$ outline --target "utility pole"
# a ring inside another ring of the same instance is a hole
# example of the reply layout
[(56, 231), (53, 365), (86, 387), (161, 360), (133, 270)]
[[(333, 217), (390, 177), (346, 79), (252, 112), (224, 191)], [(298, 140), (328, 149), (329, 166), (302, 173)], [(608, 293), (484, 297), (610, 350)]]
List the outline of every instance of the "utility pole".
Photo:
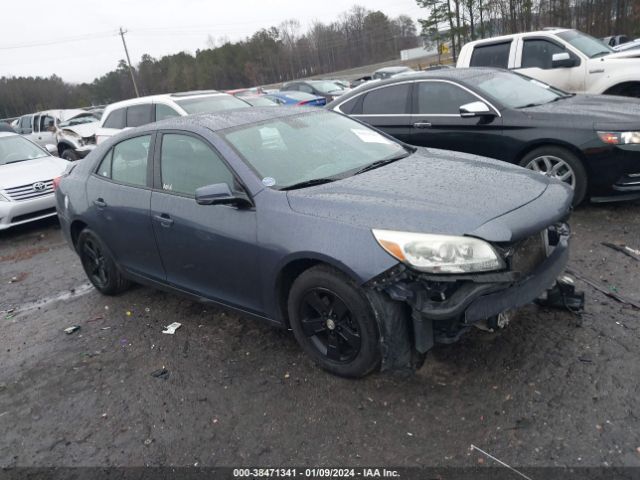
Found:
[(119, 33), (122, 39), (123, 44), (125, 51), (131, 77), (136, 95), (136, 97), (140, 97), (139, 93), (134, 74), (133, 69), (131, 65), (130, 59), (125, 39), (124, 35), (128, 32), (127, 31), (122, 29), (122, 27), (120, 27)]

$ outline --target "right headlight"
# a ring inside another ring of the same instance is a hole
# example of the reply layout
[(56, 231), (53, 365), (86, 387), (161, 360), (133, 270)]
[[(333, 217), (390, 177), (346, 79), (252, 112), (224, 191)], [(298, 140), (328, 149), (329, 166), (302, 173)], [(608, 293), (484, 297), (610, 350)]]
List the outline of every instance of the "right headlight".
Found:
[(417, 270), (430, 273), (468, 273), (500, 270), (505, 268), (505, 262), (490, 244), (482, 240), (470, 237), (415, 233), (373, 229), (373, 234), (380, 246), (395, 258)]

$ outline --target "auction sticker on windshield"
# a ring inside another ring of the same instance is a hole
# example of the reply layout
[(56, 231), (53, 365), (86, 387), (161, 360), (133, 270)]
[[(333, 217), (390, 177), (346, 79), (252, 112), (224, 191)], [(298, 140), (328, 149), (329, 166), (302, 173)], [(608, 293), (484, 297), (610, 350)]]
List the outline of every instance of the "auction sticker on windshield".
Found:
[(359, 137), (361, 141), (368, 143), (374, 143), (391, 144), (394, 143), (380, 134), (374, 131), (365, 129), (351, 129), (352, 132)]

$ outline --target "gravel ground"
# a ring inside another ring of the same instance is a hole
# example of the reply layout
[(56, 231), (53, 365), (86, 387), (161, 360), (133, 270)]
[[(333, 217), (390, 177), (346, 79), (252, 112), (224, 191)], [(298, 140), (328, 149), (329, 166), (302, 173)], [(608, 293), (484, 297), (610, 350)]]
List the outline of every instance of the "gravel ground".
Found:
[[(375, 374), (358, 381), (339, 379), (318, 369), (303, 355), (289, 332), (159, 291), (138, 287), (116, 298), (106, 298), (88, 286), (78, 259), (65, 243), (55, 220), (39, 222), (0, 233), (0, 449), (0, 467), (30, 466), (285, 465), (321, 465), (468, 466), (496, 464), (470, 447), (472, 443), (513, 466), (640, 466), (640, 311), (621, 303), (578, 280), (576, 284), (588, 294), (583, 316), (528, 306), (506, 330), (493, 334), (475, 330), (455, 345), (436, 347), (416, 375)], [(574, 213), (571, 268), (610, 290), (640, 303), (640, 263), (600, 244), (604, 242), (623, 243), (640, 250), (640, 204), (588, 205)], [(183, 324), (174, 336), (161, 334), (162, 328), (175, 320)], [(152, 377), (151, 372), (167, 368), (167, 378)], [(62, 330), (76, 324), (82, 329), (68, 336)]]

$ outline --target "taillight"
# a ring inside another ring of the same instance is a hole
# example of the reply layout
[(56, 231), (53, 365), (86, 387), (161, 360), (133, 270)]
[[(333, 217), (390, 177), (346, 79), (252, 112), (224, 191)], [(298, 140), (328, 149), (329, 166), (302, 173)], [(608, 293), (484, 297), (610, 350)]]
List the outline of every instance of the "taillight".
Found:
[(297, 105), (299, 106), (306, 105), (312, 101), (310, 100), (306, 100), (308, 101), (301, 101), (296, 104)]
[(58, 177), (53, 178), (52, 183), (53, 191), (55, 191), (58, 189), (62, 176), (58, 176)]

